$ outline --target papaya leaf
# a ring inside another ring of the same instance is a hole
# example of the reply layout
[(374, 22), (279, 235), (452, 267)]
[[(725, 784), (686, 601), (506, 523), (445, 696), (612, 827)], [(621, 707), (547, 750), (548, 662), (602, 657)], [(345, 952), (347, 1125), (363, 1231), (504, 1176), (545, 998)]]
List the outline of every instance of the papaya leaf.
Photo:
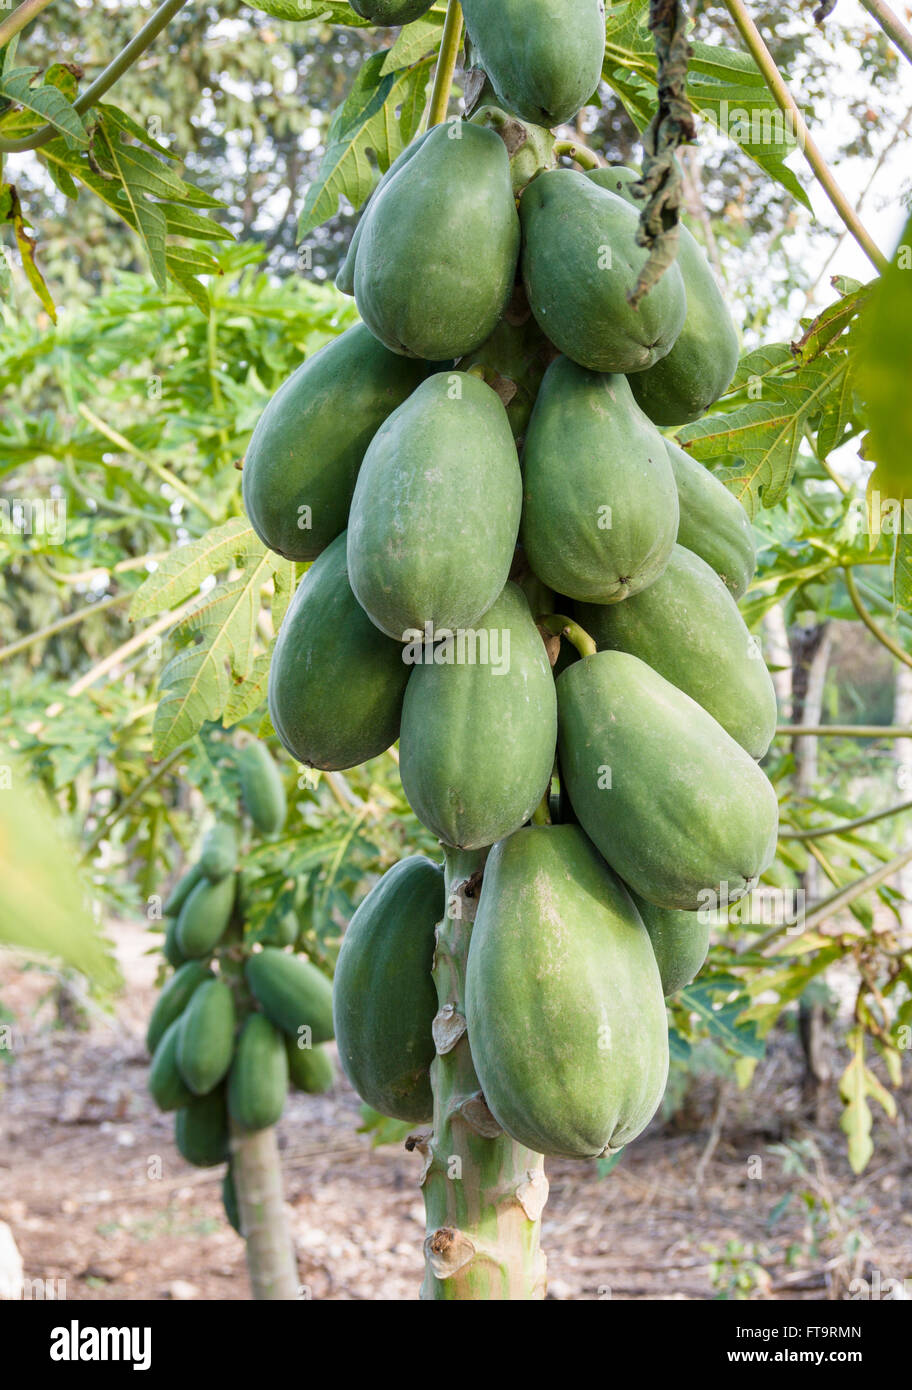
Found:
[(370, 27), (370, 22), (357, 14), (346, 0), (247, 0), (251, 7), (280, 20), (295, 22), (312, 22), (317, 21), (350, 27)]
[(196, 593), (207, 580), (233, 566), (243, 566), (262, 551), (262, 544), (245, 518), (235, 517), (196, 540), (173, 551), (165, 558), (139, 588), (133, 598), (129, 615), (132, 620), (154, 617), (166, 610), (174, 608)]
[(446, 9), (434, 7), (419, 19), (403, 27), (392, 46), (387, 52), (380, 72), (381, 76), (406, 68), (435, 51), (440, 42)]
[(315, 179), (308, 189), (299, 219), (298, 234), (302, 237), (338, 212), (340, 198), (345, 197), (355, 209), (361, 207), (372, 191), (376, 180), (375, 167), (368, 155), (372, 153), (379, 169), (384, 172), (416, 133), (423, 113), (424, 97), (431, 64), (427, 58), (406, 69), (382, 75), (387, 50), (371, 55), (361, 69), (354, 85), (343, 103), (334, 114), (328, 131), (326, 148)]
[[(685, 1008), (697, 1014), (710, 1034), (722, 1042), (736, 1054), (761, 1058), (764, 1054), (764, 1045), (753, 1024), (743, 1025), (738, 1021), (744, 1007), (746, 997), (742, 994), (732, 1000), (719, 1001), (720, 980), (710, 978), (705, 981), (690, 985), (679, 992), (678, 999)], [(723, 985), (726, 993), (738, 982), (727, 980), (727, 986)]]
[(871, 1139), (872, 1117), (867, 1101), (866, 1068), (864, 1062), (864, 1035), (862, 1029), (854, 1029), (848, 1039), (853, 1055), (839, 1082), (839, 1094), (844, 1106), (840, 1127), (847, 1137), (849, 1161), (854, 1173), (859, 1174), (865, 1168), (874, 1151)]
[(25, 274), (35, 294), (54, 323), (56, 323), (56, 309), (49, 290), (35, 260), (37, 240), (29, 235), (27, 229), (30, 225), (23, 215), (17, 190), (14, 185), (4, 184), (0, 186), (0, 225), (8, 221), (12, 226)]
[(83, 120), (59, 85), (46, 82), (33, 87), (33, 80), (40, 70), (36, 68), (18, 68), (5, 71), (0, 78), (0, 95), (24, 109), (20, 112), (8, 110), (0, 122), (0, 128), (5, 138), (14, 138), (45, 124), (49, 124), (63, 135), (69, 136), (78, 146), (88, 147), (89, 135)]

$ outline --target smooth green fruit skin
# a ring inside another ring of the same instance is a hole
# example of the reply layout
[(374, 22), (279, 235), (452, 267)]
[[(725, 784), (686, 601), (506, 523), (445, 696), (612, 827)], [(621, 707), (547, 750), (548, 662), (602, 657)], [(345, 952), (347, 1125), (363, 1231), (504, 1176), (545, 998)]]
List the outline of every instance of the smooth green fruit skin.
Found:
[(384, 1115), (414, 1123), (429, 1120), (434, 1106), (428, 1069), (436, 1053), (431, 1029), (439, 1004), (431, 973), (435, 947), (435, 932), (446, 908), (443, 870), (423, 856), (411, 856), (389, 870), (358, 907), (347, 928), (340, 951), (333, 983), (334, 1025), (340, 1060), (348, 1079), (365, 1102)]
[(199, 881), (203, 874), (202, 866), (197, 862), (190, 867), (177, 882), (165, 902), (162, 911), (164, 917), (177, 918), (184, 903), (192, 890)]
[(680, 516), (674, 478), (662, 437), (634, 403), (626, 377), (589, 372), (564, 357), (558, 357), (545, 374), (527, 432), (522, 457), (524, 500), (520, 537), (532, 570), (551, 588), (574, 599), (612, 605), (654, 582), (665, 568), (674, 544)]
[[(406, 690), (400, 745), (400, 776), (406, 796), (418, 819), (446, 844), (464, 849), (483, 848), (519, 828), (531, 815), (547, 789), (553, 765), (555, 745), (555, 689), (547, 654), (523, 593), (509, 582), (498, 600), (475, 628), (487, 645), (488, 658), (502, 657), (502, 661), (415, 664)], [(463, 656), (485, 651), (480, 641), (464, 648)], [(426, 656), (441, 655), (429, 649)]]
[(199, 961), (191, 960), (178, 968), (164, 986), (154, 1007), (147, 1026), (146, 1043), (149, 1053), (154, 1054), (166, 1030), (182, 1013), (195, 991), (203, 982), (212, 978), (211, 971)]
[(697, 703), (640, 660), (626, 652), (606, 651), (587, 657), (566, 670), (557, 681), (560, 722), (559, 756), (572, 804), (582, 826), (610, 865), (634, 891), (659, 906), (693, 911), (706, 905), (708, 893), (734, 900), (752, 889), (775, 855), (779, 808), (775, 792), (756, 762)]
[(214, 883), (207, 880), (201, 881), (193, 891), (182, 909), (178, 922), (176, 936), (180, 950), (190, 959), (199, 959), (209, 955), (221, 939), (230, 921), (235, 898), (236, 886), (235, 875), (233, 874)]
[(199, 860), (202, 875), (213, 883), (217, 882), (232, 874), (237, 866), (239, 854), (237, 831), (232, 823), (220, 823), (212, 827), (204, 839)]
[(497, 392), (504, 404), (514, 437), (519, 440), (525, 435), (542, 379), (556, 352), (529, 312), (524, 321), (517, 323), (505, 317), (500, 320), (490, 337), (478, 348), (459, 362), (460, 370), (467, 371), (475, 365), (484, 368), (485, 381)]
[(207, 1095), (227, 1074), (233, 1056), (236, 1015), (232, 990), (224, 981), (217, 979), (204, 983), (195, 993), (178, 1021), (177, 1064), (180, 1074), (190, 1091), (196, 1095)]
[(487, 611), (503, 589), (513, 560), (522, 504), (522, 481), (516, 449), (505, 408), (493, 390), (475, 377), (456, 371), (431, 376), (381, 427), (367, 451), (354, 493), (347, 534), (347, 568), (352, 591), (379, 630), (401, 643), (430, 629), (469, 627)]
[(355, 325), (301, 364), (272, 397), (259, 420), (247, 448), (242, 473), (243, 506), (256, 533), (267, 547), (291, 560), (314, 560), (345, 527), (357, 475), (366, 449), (379, 426), (422, 380), (427, 368), (388, 351), (363, 324)]
[(523, 233), (522, 274), (530, 305), (541, 329), (560, 351), (580, 365), (597, 372), (634, 373), (652, 366), (670, 351), (684, 325), (687, 309), (683, 279), (677, 265), (671, 266), (635, 309), (627, 302), (649, 253), (635, 243), (639, 219), (628, 203), (575, 171), (559, 168), (539, 175), (525, 190), (520, 205)]
[(467, 31), (477, 51), (478, 62), (488, 76), (502, 106), (525, 119), (549, 128), (572, 120), (598, 89), (606, 41), (604, 0), (462, 0)]
[(489, 1108), (510, 1137), (544, 1155), (583, 1158), (615, 1151), (636, 1137), (648, 1123), (662, 1098), (668, 1069), (667, 1020), (658, 969), (649, 937), (628, 893), (578, 827), (565, 825), (523, 829), (494, 847), (488, 859), (469, 949), (466, 984), (468, 1034), (473, 1061)]
[(193, 1093), (185, 1083), (177, 1063), (178, 1042), (181, 1019), (177, 1019), (167, 1028), (154, 1053), (148, 1079), (149, 1092), (158, 1108), (165, 1112), (179, 1109), (193, 1100)]
[(279, 769), (265, 745), (259, 742), (252, 742), (245, 746), (238, 757), (238, 768), (244, 805), (255, 826), (261, 833), (270, 835), (282, 830), (287, 814), (287, 801), (285, 789)]
[(288, 1061), (283, 1036), (263, 1014), (251, 1014), (241, 1029), (229, 1074), (227, 1086), (228, 1109), (231, 1119), (244, 1131), (253, 1132), (267, 1128), (277, 1123), (283, 1111), (288, 1085)]
[(741, 503), (712, 472), (671, 440), (666, 438), (665, 443), (675, 478), (680, 508), (678, 543), (698, 555), (715, 570), (737, 601), (746, 591), (756, 569), (756, 543), (752, 525)]
[(175, 1139), (178, 1150), (188, 1163), (201, 1168), (215, 1167), (229, 1158), (229, 1136), (228, 1117), (224, 1085), (220, 1086), (206, 1096), (193, 1098), (188, 1105), (178, 1111), (175, 1124)]
[(335, 286), (340, 292), (349, 296), (354, 296), (354, 273), (359, 243), (368, 207), (379, 198), (381, 193), (400, 170), (413, 156), (430, 132), (426, 131), (411, 142), (392, 163), (386, 172), (379, 180), (361, 209), (361, 215), (352, 235), (345, 259), (336, 277)]
[(708, 952), (710, 929), (709, 920), (701, 920), (702, 913), (671, 910), (658, 907), (635, 894), (630, 893), (648, 932), (658, 965), (664, 997), (668, 998), (692, 982), (702, 968)]
[(355, 265), (355, 298), (361, 317), (378, 339), (394, 352), (438, 362), (470, 352), (490, 335), (512, 292), (520, 242), (519, 220), (513, 197), (509, 160), (503, 141), (493, 131), (466, 123), (447, 122), (432, 129), (420, 148), (367, 210)]
[(239, 1235), (243, 1236), (240, 1213), (236, 1189), (234, 1181), (231, 1162), (229, 1162), (224, 1175), (222, 1185), (222, 1199), (226, 1218), (232, 1227)]
[(648, 588), (617, 605), (578, 605), (577, 622), (594, 638), (600, 650), (618, 650), (635, 655), (700, 704), (752, 757), (760, 759), (769, 748), (777, 724), (777, 704), (774, 686), (756, 639), (750, 634), (729, 591), (711, 567), (687, 549), (676, 544), (664, 573)]
[[(697, 419), (726, 391), (736, 371), (739, 355), (739, 341), (729, 311), (702, 247), (684, 223), (680, 223), (677, 262), (683, 280), (687, 304), (687, 318), (671, 351), (656, 365), (631, 377), (631, 387), (641, 408), (659, 426), (681, 425)], [(620, 167), (589, 171), (588, 178), (600, 186), (611, 190), (639, 211), (645, 204), (628, 190), (641, 176), (637, 171)]]
[(323, 974), (311, 963), (273, 947), (267, 947), (249, 958), (245, 967), (247, 982), (269, 1020), (294, 1040), (304, 1035), (300, 1030), (306, 1026), (310, 1028), (309, 1040), (316, 1046), (333, 1038), (332, 1003), (332, 986)]
[(369, 20), (377, 26), (401, 26), (412, 22), (422, 16), (431, 6), (434, 0), (350, 0), (351, 8), (361, 17)]
[(311, 1094), (322, 1094), (332, 1089), (335, 1081), (335, 1074), (331, 1057), (324, 1047), (302, 1047), (290, 1038), (286, 1037), (285, 1042), (287, 1052), (290, 1084), (296, 1089)]
[(271, 659), (268, 696), (271, 719), (282, 744), (297, 761), (314, 768), (339, 770), (355, 766), (385, 751), (398, 738), (403, 698), (410, 669), (402, 660), (402, 647), (380, 632), (355, 598), (348, 579), (346, 556), (347, 537), (343, 532), (309, 570), (299, 586), (285, 615)]
[(186, 962), (187, 958), (181, 950), (177, 940), (177, 921), (173, 918), (168, 918), (165, 930), (165, 935), (162, 949), (166, 960), (173, 968), (177, 969)]

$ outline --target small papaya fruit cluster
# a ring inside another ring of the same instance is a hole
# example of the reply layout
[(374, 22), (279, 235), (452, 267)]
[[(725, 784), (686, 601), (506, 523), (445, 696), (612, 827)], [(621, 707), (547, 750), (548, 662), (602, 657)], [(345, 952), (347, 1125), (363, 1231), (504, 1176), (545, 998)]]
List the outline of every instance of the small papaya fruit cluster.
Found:
[[(166, 923), (163, 952), (173, 971), (165, 982), (148, 1023), (146, 1040), (151, 1059), (148, 1088), (159, 1109), (175, 1113), (176, 1147), (188, 1162), (205, 1168), (228, 1162), (223, 1190), (224, 1205), (231, 1224), (240, 1231), (231, 1155), (231, 1131), (248, 1134), (273, 1125), (280, 1119), (289, 1086), (310, 1093), (327, 1091), (334, 1082), (333, 1063), (323, 1045), (332, 1038), (332, 985), (315, 965), (290, 951), (299, 939), (299, 921), (292, 907), (281, 914), (256, 951), (244, 931), (251, 889), (240, 866), (241, 852), (237, 825), (221, 821), (204, 837), (198, 857), (176, 885), (162, 908)], [(272, 836), (283, 828), (287, 809), (284, 785), (266, 745), (252, 740), (236, 754), (235, 763), (243, 805), (255, 830)]]
[[(737, 334), (701, 249), (685, 229), (678, 259), (634, 306), (630, 301), (648, 253), (639, 245), (635, 170), (556, 168), (550, 127), (573, 116), (597, 84), (605, 38), (602, 5), (591, 0), (467, 0), (463, 5), (473, 62), (485, 71), (492, 99), (472, 118), (438, 125), (412, 142), (379, 182), (358, 225), (337, 284), (354, 296), (363, 322), (304, 363), (265, 407), (243, 467), (245, 507), (264, 543), (297, 560), (313, 560), (287, 611), (272, 657), (268, 696), (274, 727), (293, 757), (314, 768), (345, 769), (381, 752), (398, 738), (402, 785), (415, 814), (448, 848), (489, 852), (469, 953), (464, 1008), (473, 1059), (494, 1124), (535, 1151), (581, 1157), (617, 1148), (638, 1134), (659, 1104), (669, 1060), (664, 997), (691, 981), (706, 955), (711, 908), (749, 892), (774, 857), (778, 801), (758, 763), (775, 732), (776, 702), (770, 675), (737, 607), (757, 563), (750, 521), (725, 486), (659, 429), (697, 418), (727, 388), (737, 365)], [(409, 1120), (428, 1119), (436, 994), (431, 981), (434, 934), (447, 895), (439, 867), (415, 857), (392, 869), (354, 915), (340, 953), (335, 984), (335, 1024), (342, 1062), (363, 1099), (383, 1113)]]

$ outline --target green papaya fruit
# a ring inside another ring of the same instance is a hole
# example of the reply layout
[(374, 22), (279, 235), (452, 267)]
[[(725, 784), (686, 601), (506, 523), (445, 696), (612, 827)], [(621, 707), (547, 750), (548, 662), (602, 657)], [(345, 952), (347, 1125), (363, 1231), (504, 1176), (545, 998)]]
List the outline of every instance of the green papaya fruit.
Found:
[(403, 648), (379, 631), (356, 600), (349, 583), (346, 559), (347, 536), (343, 532), (309, 570), (298, 587), (282, 623), (270, 664), (268, 697), (271, 719), (282, 744), (298, 762), (321, 769), (346, 769), (384, 752), (398, 738), (402, 703), (410, 668), (403, 661)]
[(648, 932), (658, 965), (664, 997), (668, 998), (693, 981), (705, 962), (708, 951), (710, 930), (709, 914), (700, 911), (689, 912), (658, 907), (631, 891), (633, 900)]
[(684, 325), (687, 309), (683, 279), (677, 265), (670, 266), (634, 309), (627, 300), (650, 253), (636, 243), (639, 219), (630, 204), (575, 170), (557, 169), (540, 174), (525, 190), (520, 205), (523, 233), (522, 275), (531, 308), (543, 332), (568, 358), (596, 372), (635, 373), (652, 366), (670, 351)]
[[(310, 962), (273, 947), (268, 947), (249, 957), (244, 970), (248, 985), (270, 1021), (294, 1040), (303, 1038), (317, 1046), (333, 1038), (332, 1008), (332, 986), (325, 976)], [(301, 1033), (304, 1028), (310, 1028), (310, 1034)]]
[(693, 700), (636, 657), (621, 651), (604, 651), (575, 663), (557, 679), (560, 763), (574, 809), (583, 828), (611, 866), (636, 893), (659, 906), (692, 911), (726, 895), (731, 902), (752, 889), (775, 854), (779, 810), (775, 792), (756, 762)]
[(297, 914), (292, 908), (283, 913), (276, 924), (269, 944), (282, 947), (295, 945), (300, 932), (300, 924)]
[(231, 823), (223, 822), (213, 826), (204, 838), (200, 854), (199, 863), (202, 875), (211, 882), (215, 883), (232, 874), (238, 865), (239, 849), (236, 827)]
[(752, 525), (741, 503), (712, 472), (670, 439), (666, 439), (665, 444), (674, 474), (679, 500), (680, 516), (677, 542), (699, 556), (716, 571), (736, 600), (740, 599), (746, 591), (756, 569), (756, 543)]
[(477, 64), (485, 70), (501, 104), (525, 119), (549, 128), (572, 121), (582, 106), (591, 99), (599, 84), (606, 40), (604, 0), (462, 0), (467, 32), (475, 48)]
[(310, 1094), (321, 1094), (330, 1090), (335, 1083), (335, 1074), (331, 1056), (325, 1047), (303, 1047), (286, 1036), (285, 1041), (287, 1054), (290, 1084), (296, 1089)]
[(236, 1019), (233, 993), (227, 983), (220, 979), (214, 979), (203, 984), (195, 993), (178, 1021), (177, 1064), (180, 1074), (190, 1091), (196, 1095), (207, 1095), (227, 1074), (233, 1054)]
[(485, 847), (525, 823), (548, 788), (555, 751), (555, 690), (546, 650), (521, 589), (510, 583), (471, 633), (420, 650), (409, 680), (404, 703), (400, 747), (400, 775), (405, 794), (419, 819), (445, 843), (467, 849)]
[(417, 854), (396, 864), (378, 882), (353, 914), (342, 942), (333, 983), (334, 1028), (342, 1067), (361, 1099), (384, 1115), (413, 1123), (430, 1119), (434, 1107), (428, 1068), (436, 1052), (431, 1028), (438, 1008), (437, 992), (431, 975), (435, 946), (435, 933), (447, 905), (442, 868)]
[[(739, 355), (738, 336), (721, 292), (702, 247), (685, 224), (680, 222), (677, 264), (683, 280), (687, 306), (685, 323), (671, 351), (652, 367), (631, 376), (631, 387), (640, 406), (655, 423), (662, 426), (679, 425), (698, 419), (727, 389), (736, 371)], [(621, 167), (590, 170), (588, 178), (640, 209), (645, 205), (630, 192), (630, 188), (641, 176), (637, 171)]]
[(524, 503), (520, 537), (533, 573), (556, 591), (575, 599), (611, 605), (652, 584), (665, 569), (678, 529), (678, 500), (672, 470), (661, 435), (636, 406), (625, 376), (590, 372), (561, 356), (546, 371), (530, 421), (523, 449)]
[(354, 295), (354, 274), (358, 248), (367, 210), (371, 203), (377, 200), (383, 190), (399, 171), (415, 154), (430, 131), (426, 131), (411, 142), (390, 165), (386, 173), (382, 175), (361, 210), (361, 215), (352, 235), (346, 255), (335, 281), (336, 288), (342, 293), (350, 296)]
[(180, 1109), (193, 1099), (193, 1093), (185, 1083), (177, 1063), (177, 1049), (181, 1019), (177, 1019), (168, 1026), (153, 1055), (148, 1081), (148, 1089), (157, 1107), (164, 1112)]
[(163, 948), (163, 953), (167, 962), (176, 969), (185, 963), (187, 958), (181, 950), (177, 938), (177, 921), (173, 918), (167, 918)]
[(777, 704), (774, 686), (757, 640), (750, 634), (729, 591), (711, 567), (687, 549), (677, 544), (662, 575), (647, 589), (616, 605), (577, 605), (577, 621), (594, 638), (600, 650), (626, 651), (642, 660), (701, 705), (752, 757), (760, 759), (770, 746), (777, 724)]
[(521, 121), (511, 114), (494, 105), (486, 104), (473, 112), (469, 122), (494, 130), (505, 144), (510, 162), (512, 190), (517, 197), (536, 174), (547, 168), (554, 168), (558, 160), (554, 153), (555, 137), (547, 128)]
[(229, 1158), (229, 1130), (225, 1091), (225, 1086), (220, 1086), (205, 1096), (193, 1098), (186, 1106), (177, 1112), (175, 1127), (175, 1139), (178, 1150), (188, 1163), (201, 1168), (215, 1167)]
[(190, 867), (177, 882), (165, 902), (162, 911), (164, 917), (176, 918), (190, 893), (199, 881), (203, 874), (202, 866), (197, 862)]
[(509, 312), (500, 320), (490, 337), (478, 348), (459, 362), (460, 370), (466, 371), (479, 366), (484, 371), (484, 380), (497, 393), (505, 407), (514, 438), (521, 439), (526, 432), (543, 376), (556, 351), (538, 327), (523, 298), (519, 319), (512, 319)]
[(282, 829), (287, 815), (287, 801), (284, 783), (278, 768), (265, 744), (255, 741), (247, 744), (238, 755), (238, 768), (243, 802), (256, 828), (264, 834), (273, 835)]
[(212, 972), (199, 961), (191, 960), (178, 968), (163, 988), (154, 1007), (147, 1027), (146, 1042), (148, 1053), (154, 1054), (166, 1030), (182, 1013), (196, 989), (204, 982), (212, 978)]
[(237, 877), (233, 874), (214, 882), (202, 880), (193, 891), (182, 909), (177, 926), (177, 942), (184, 955), (191, 959), (198, 959), (209, 955), (221, 939), (230, 921), (235, 899)]
[(430, 376), (381, 427), (367, 451), (354, 493), (347, 535), (347, 568), (352, 591), (380, 631), (401, 642), (439, 629), (468, 627), (484, 614), (502, 591), (512, 565), (522, 505), (522, 481), (517, 454), (506, 412), (494, 390), (475, 377), (457, 371)]
[(489, 1109), (510, 1137), (544, 1155), (584, 1158), (618, 1150), (644, 1130), (662, 1098), (668, 1070), (667, 1022), (658, 968), (647, 932), (629, 895), (577, 826), (526, 827), (495, 846), (488, 858), (469, 949), (466, 979), (466, 1014), (472, 1059)]
[(454, 121), (434, 127), (415, 154), (367, 209), (355, 262), (355, 299), (366, 326), (392, 351), (440, 363), (472, 351), (490, 335), (512, 292), (520, 242), (519, 221), (512, 192), (509, 160), (503, 140), (489, 129)]
[(388, 27), (405, 25), (419, 18), (431, 8), (433, 0), (350, 0), (351, 8), (361, 17), (367, 19), (374, 25)]
[(232, 1165), (229, 1160), (222, 1182), (222, 1196), (223, 1206), (227, 1220), (232, 1227), (239, 1235), (243, 1236), (240, 1212)]
[(231, 1120), (243, 1130), (252, 1132), (267, 1128), (277, 1123), (283, 1110), (288, 1086), (288, 1059), (282, 1035), (263, 1014), (251, 1014), (242, 1027), (229, 1073), (227, 1087), (228, 1108)]
[(425, 365), (407, 361), (386, 349), (363, 324), (355, 325), (301, 364), (271, 398), (257, 424), (247, 449), (242, 472), (243, 500), (247, 516), (264, 545), (290, 559), (302, 561), (315, 559), (344, 529), (358, 471), (366, 449), (380, 425), (425, 377)]

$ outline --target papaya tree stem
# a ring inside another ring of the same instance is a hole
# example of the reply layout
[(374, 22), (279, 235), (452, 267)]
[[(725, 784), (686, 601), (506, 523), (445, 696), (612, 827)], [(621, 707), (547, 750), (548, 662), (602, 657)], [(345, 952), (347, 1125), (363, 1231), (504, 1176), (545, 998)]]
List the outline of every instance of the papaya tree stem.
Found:
[(912, 668), (912, 656), (898, 643), (883, 630), (867, 609), (862, 601), (850, 566), (843, 566), (843, 572), (847, 590), (851, 601), (862, 622), (876, 639), (899, 661)]
[(881, 0), (861, 0), (862, 5), (876, 21), (908, 61), (912, 64), (912, 34), (899, 17)]
[(486, 851), (446, 850), (447, 908), (438, 930), (433, 972), (440, 1007), (433, 1026), (437, 1054), (430, 1068), (434, 1105), (432, 1133), (411, 1136), (407, 1147), (421, 1151), (424, 1161), (422, 1184), (427, 1220), (425, 1247), (426, 1271), (420, 1297), (438, 1301), (523, 1301), (545, 1297), (545, 1258), (540, 1249), (540, 1217), (549, 1191), (541, 1156), (506, 1137), (487, 1108), (472, 1061), (466, 1029), (465, 980), (468, 949)]
[(231, 1146), (233, 1175), (253, 1297), (257, 1300), (292, 1301), (298, 1298), (298, 1283), (296, 1263), (287, 1224), (282, 1187), (282, 1175), (275, 1128), (271, 1127), (248, 1134), (232, 1126)]
[(566, 637), (576, 649), (582, 657), (593, 655), (597, 652), (597, 645), (594, 639), (578, 624), (567, 616), (558, 614), (542, 616), (537, 620), (538, 624), (555, 635)]
[(590, 170), (600, 167), (601, 162), (598, 155), (586, 146), (574, 141), (557, 141), (554, 146), (554, 154), (558, 157), (565, 156), (571, 159), (585, 169)]
[(462, 9), (459, 0), (448, 0), (447, 9), (432, 92), (428, 123), (429, 127), (440, 124), (446, 117), (462, 34)]
[(0, 48), (6, 44), (28, 24), (34, 20), (54, 0), (24, 0), (0, 25)]

